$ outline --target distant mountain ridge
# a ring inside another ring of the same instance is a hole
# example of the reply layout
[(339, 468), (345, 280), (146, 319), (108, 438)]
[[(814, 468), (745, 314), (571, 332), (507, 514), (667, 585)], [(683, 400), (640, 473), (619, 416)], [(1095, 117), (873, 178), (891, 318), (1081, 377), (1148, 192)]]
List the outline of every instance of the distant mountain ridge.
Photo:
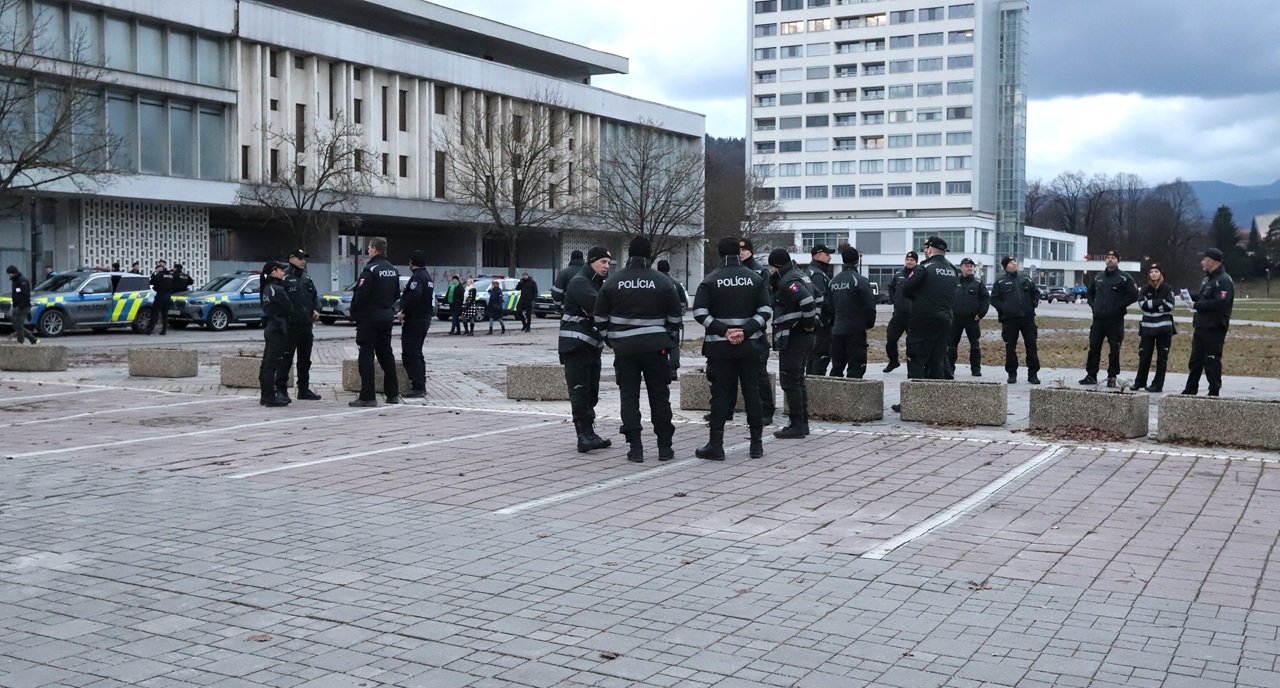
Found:
[(1254, 218), (1259, 215), (1280, 212), (1280, 179), (1268, 185), (1260, 186), (1242, 186), (1219, 181), (1196, 181), (1188, 182), (1200, 203), (1206, 218), (1211, 218), (1219, 206), (1226, 205), (1232, 210), (1233, 218), (1242, 231), (1248, 231)]

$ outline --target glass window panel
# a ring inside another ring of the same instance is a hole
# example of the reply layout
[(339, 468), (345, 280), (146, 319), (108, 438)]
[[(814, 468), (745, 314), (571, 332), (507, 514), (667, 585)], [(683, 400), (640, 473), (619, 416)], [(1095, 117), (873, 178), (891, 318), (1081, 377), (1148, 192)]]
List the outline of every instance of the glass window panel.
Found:
[(170, 31), (168, 37), (168, 68), (169, 78), (188, 82), (195, 81), (195, 66), (193, 58), (193, 38), (191, 34), (177, 31)]
[(137, 108), (132, 98), (109, 96), (107, 104), (108, 127), (110, 134), (119, 142), (113, 152), (111, 163), (113, 168), (128, 170), (136, 170), (137, 150)]
[(221, 110), (202, 108), (199, 117), (199, 134), (200, 178), (205, 179), (226, 179), (225, 140), (225, 129), (223, 114)]
[(192, 107), (185, 105), (171, 105), (170, 110), (170, 130), (171, 174), (175, 176), (188, 177), (195, 177), (195, 121)]
[(140, 130), (148, 133), (141, 145), (140, 171), (147, 174), (167, 174), (169, 161), (167, 123), (165, 109), (161, 102), (144, 100), (140, 102), (139, 113)]
[(100, 66), (104, 61), (102, 49), (103, 45), (98, 15), (80, 10), (73, 10), (71, 14), (71, 33), (72, 45), (76, 47), (79, 60)]
[(199, 83), (212, 86), (225, 86), (224, 66), (221, 41), (201, 36), (197, 39), (198, 63), (198, 70), (197, 79)]
[(137, 29), (138, 59), (137, 71), (141, 73), (156, 76), (164, 76), (164, 43), (162, 30), (158, 27), (142, 24), (138, 24)]
[[(42, 54), (67, 60), (68, 54), (68, 45), (66, 19), (66, 13), (62, 6), (38, 1), (35, 5), (35, 51)], [(10, 12), (13, 3), (5, 2), (3, 10)]]
[(107, 16), (104, 29), (105, 39), (106, 63), (110, 68), (133, 72), (135, 68), (135, 53), (132, 27), (129, 21)]

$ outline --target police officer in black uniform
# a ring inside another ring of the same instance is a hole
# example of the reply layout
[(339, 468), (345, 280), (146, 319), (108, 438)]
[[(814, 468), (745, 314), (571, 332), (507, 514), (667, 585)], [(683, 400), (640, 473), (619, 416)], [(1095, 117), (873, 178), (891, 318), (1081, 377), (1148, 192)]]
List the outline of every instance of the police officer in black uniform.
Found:
[(831, 361), (831, 328), (834, 322), (834, 313), (827, 301), (829, 284), (832, 278), (831, 249), (821, 244), (811, 248), (811, 259), (807, 272), (811, 280), (818, 318), (818, 322), (815, 331), (814, 348), (807, 363), (807, 375), (825, 375), (827, 368)]
[[(673, 339), (672, 346), (669, 347), (668, 360), (670, 371), (670, 381), (675, 382), (678, 378), (678, 370), (680, 366), (680, 353), (684, 330), (683, 325), (683, 314), (688, 306), (688, 297), (684, 285), (680, 282), (673, 279), (673, 283), (676, 289), (682, 317), (679, 327), (672, 332)], [(657, 271), (670, 278), (670, 264), (665, 258), (656, 262)]]
[(1004, 273), (993, 285), (990, 302), (997, 312), (1002, 328), (1002, 339), (1005, 344), (1005, 369), (1008, 375), (1008, 384), (1017, 383), (1017, 370), (1019, 366), (1016, 346), (1020, 335), (1026, 351), (1027, 379), (1030, 384), (1039, 385), (1038, 371), (1040, 367), (1037, 345), (1038, 332), (1035, 320), (1036, 310), (1039, 303), (1039, 291), (1029, 278), (1018, 273), (1018, 264), (1013, 255), (1003, 257), (1001, 262)]
[(953, 318), (948, 345), (948, 379), (953, 378), (958, 355), (958, 346), (962, 335), (967, 337), (969, 346), (969, 360), (972, 377), (981, 377), (981, 347), (980, 342), (981, 332), (980, 321), (989, 313), (990, 301), (990, 294), (985, 284), (974, 275), (975, 263), (971, 258), (967, 257), (960, 262), (960, 275), (958, 279), (956, 297), (953, 307)]
[(717, 248), (722, 264), (702, 281), (696, 291), (693, 312), (694, 318), (706, 328), (702, 352), (707, 359), (706, 370), (711, 386), (710, 438), (708, 444), (694, 452), (697, 457), (722, 462), (725, 457), (723, 444), (724, 426), (735, 404), (740, 387), (750, 430), (749, 456), (756, 459), (763, 456), (762, 436), (764, 421), (760, 400), (760, 350), (768, 351), (765, 327), (772, 311), (764, 277), (742, 264), (737, 238), (725, 237), (719, 241)]
[(813, 347), (818, 316), (809, 277), (796, 266), (786, 249), (776, 248), (770, 253), (768, 262), (772, 271), (771, 288), (773, 295), (773, 349), (779, 352), (779, 383), (787, 400), (789, 424), (773, 434), (777, 439), (804, 438), (808, 433), (808, 400), (805, 379), (806, 364)]
[(39, 340), (27, 330), (27, 324), (30, 319), (32, 286), (30, 282), (15, 265), (9, 265), (6, 269), (6, 273), (11, 281), (12, 291), (12, 305), (11, 322), (15, 330), (16, 343), (20, 345), (28, 339), (32, 344), (38, 344)]
[(858, 271), (859, 253), (855, 247), (847, 247), (842, 250), (843, 269), (831, 282), (828, 289), (827, 301), (834, 313), (834, 319), (831, 334), (831, 376), (836, 377), (844, 376), (857, 379), (863, 378), (867, 367), (867, 332), (874, 326), (876, 319), (875, 297), (869, 280)]
[(313, 325), (319, 314), (319, 293), (306, 271), (308, 253), (300, 247), (289, 254), (289, 266), (284, 272), (283, 286), (294, 306), (288, 329), (288, 342), (281, 366), (277, 373), (277, 388), (279, 395), (287, 397), (289, 371), (296, 355), (297, 365), (297, 398), (304, 400), (318, 400), (322, 398), (309, 388), (309, 372), (312, 364), (311, 355), (314, 340)]
[(900, 366), (898, 342), (907, 331), (911, 309), (911, 302), (902, 291), (902, 287), (913, 270), (917, 267), (918, 255), (915, 251), (907, 251), (904, 260), (904, 267), (895, 273), (887, 285), (887, 292), (894, 311), (886, 329), (886, 352), (889, 362), (882, 371), (887, 374)]
[(615, 354), (614, 365), (619, 388), (622, 431), (629, 445), (628, 460), (639, 463), (644, 461), (640, 399), (641, 378), (647, 390), (652, 423), (657, 439), (660, 462), (674, 458), (672, 445), (674, 430), (669, 394), (670, 378), (668, 351), (673, 345), (674, 334), (683, 319), (674, 282), (647, 264), (651, 256), (651, 241), (645, 236), (636, 236), (629, 245), (627, 266), (608, 275), (599, 292), (593, 314), (596, 324)]
[(423, 355), (423, 345), (434, 311), (434, 284), (432, 276), (425, 268), (425, 254), (421, 251), (414, 251), (410, 258), (411, 276), (400, 298), (400, 311), (397, 316), (402, 324), (402, 359), (411, 388), (403, 397), (420, 398), (425, 397), (425, 359)]
[(168, 311), (171, 304), (171, 296), (174, 291), (174, 274), (167, 269), (166, 261), (161, 260), (156, 263), (155, 269), (149, 280), (151, 289), (156, 293), (152, 308), (153, 315), (148, 334), (153, 332), (158, 323), (160, 327), (159, 335), (167, 335), (167, 325)]
[(603, 339), (594, 321), (594, 311), (599, 292), (609, 268), (612, 256), (608, 249), (596, 245), (588, 251), (586, 263), (580, 272), (566, 286), (560, 325), (558, 347), (559, 359), (564, 370), (577, 438), (577, 450), (581, 453), (612, 446), (611, 440), (599, 437), (594, 431), (595, 407), (598, 403)]
[(560, 271), (556, 275), (551, 290), (551, 298), (557, 311), (562, 311), (565, 291), (570, 280), (582, 271), (584, 263), (584, 257), (582, 251), (574, 249), (571, 253), (569, 263)]
[[(769, 346), (764, 346), (759, 353), (759, 371), (757, 377), (764, 425), (773, 425), (776, 409), (776, 403), (772, 386), (769, 384), (768, 369), (768, 364), (770, 353)], [(767, 288), (772, 278), (772, 272), (768, 266), (760, 263), (754, 256), (754, 248), (752, 240), (744, 238), (739, 240), (739, 257), (741, 265), (759, 274)]]
[(368, 242), (368, 253), (370, 259), (354, 287), (351, 305), (351, 313), (356, 322), (356, 341), (359, 348), (359, 369), (361, 380), (361, 390), (358, 398), (348, 403), (354, 407), (376, 407), (374, 357), (384, 373), (384, 390), (387, 404), (403, 403), (399, 393), (398, 378), (392, 346), (392, 324), (395, 314), (393, 305), (399, 296), (399, 272), (386, 257), (387, 243), (385, 238), (375, 237)]
[(926, 259), (917, 266), (902, 287), (905, 297), (912, 301), (907, 338), (908, 378), (945, 379), (947, 367), (947, 338), (950, 332), (953, 308), (957, 289), (957, 270), (946, 258), (947, 243), (937, 236), (927, 238), (924, 244)]
[(1189, 395), (1197, 394), (1202, 371), (1208, 382), (1208, 396), (1219, 396), (1222, 380), (1222, 369), (1221, 360), (1234, 303), (1234, 282), (1222, 265), (1224, 257), (1221, 249), (1209, 248), (1202, 253), (1201, 265), (1206, 274), (1198, 292), (1192, 295), (1193, 311), (1193, 336), (1189, 361), (1189, 376), (1182, 394)]
[(268, 261), (263, 267), (261, 280), (260, 299), (263, 310), (264, 336), (265, 344), (259, 374), (261, 405), (271, 407), (285, 407), (292, 401), (280, 392), (278, 381), (282, 371), (287, 375), (288, 366), (285, 361), (289, 343), (289, 331), (296, 307), (285, 289), (283, 282), (285, 266), (277, 261)]
[(1138, 302), (1139, 293), (1136, 283), (1128, 273), (1117, 268), (1120, 258), (1116, 251), (1109, 251), (1105, 257), (1106, 268), (1095, 276), (1087, 291), (1087, 298), (1092, 310), (1093, 318), (1090, 330), (1085, 377), (1078, 382), (1082, 385), (1096, 385), (1100, 364), (1102, 342), (1106, 339), (1109, 346), (1107, 387), (1117, 387), (1117, 377), (1120, 372), (1120, 351), (1124, 336), (1124, 319), (1129, 305)]

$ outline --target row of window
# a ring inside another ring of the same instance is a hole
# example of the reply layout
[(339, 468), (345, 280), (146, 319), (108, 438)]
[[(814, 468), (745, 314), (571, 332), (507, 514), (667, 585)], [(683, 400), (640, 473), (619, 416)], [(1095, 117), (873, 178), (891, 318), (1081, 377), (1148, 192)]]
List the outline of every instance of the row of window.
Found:
[(941, 196), (945, 187), (946, 195), (970, 195), (972, 183), (968, 181), (951, 182), (921, 182), (914, 184), (873, 184), (853, 185), (783, 186), (761, 189), (766, 199), (789, 200), (806, 199), (899, 197), (920, 196)]
[[(808, 128), (834, 126), (840, 127), (857, 125), (859, 121), (865, 126), (906, 123), (914, 121), (923, 123), (944, 121), (952, 121), (971, 120), (973, 116), (973, 106), (958, 106), (945, 108), (917, 108), (914, 112), (909, 109), (882, 111), (864, 111), (860, 113), (842, 113), (781, 117), (776, 119), (769, 117), (755, 119), (755, 130), (790, 129), (800, 128), (802, 123)], [(776, 103), (771, 98), (767, 100), (756, 99), (756, 108), (771, 107)]]
[[(798, 163), (764, 164), (757, 164), (752, 167), (757, 175), (763, 178), (776, 177), (794, 177), (801, 176), (803, 171), (804, 176), (827, 176), (829, 168), (834, 175), (865, 174), (875, 174), (887, 171), (891, 173), (913, 172), (913, 158), (900, 158), (886, 160), (879, 159), (873, 160)], [(923, 172), (942, 171), (943, 157), (922, 157), (914, 159), (915, 171)], [(946, 156), (946, 171), (968, 170), (972, 168), (972, 156)]]
[[(863, 255), (883, 253), (883, 235), (895, 233), (875, 230), (862, 231), (806, 232), (801, 233), (800, 247), (802, 251), (809, 251), (816, 245), (834, 246), (851, 245), (857, 247)], [(913, 231), (909, 237), (909, 246), (919, 253), (923, 253), (923, 245), (927, 238), (934, 236), (941, 238), (947, 243), (952, 254), (962, 253), (969, 250), (965, 230), (950, 230), (930, 229)], [(973, 250), (977, 253), (990, 253), (992, 231), (974, 231), (975, 244)], [(869, 269), (868, 278), (877, 282), (877, 276), (883, 276), (882, 285), (892, 278), (899, 267), (874, 267)]]
[[(782, 93), (779, 100), (776, 94), (759, 94), (754, 97), (757, 107), (771, 107), (775, 105), (792, 105), (830, 103), (834, 94), (834, 102), (847, 102), (891, 99), (900, 99), (918, 97), (932, 97), (944, 95), (943, 82), (927, 82), (916, 84), (902, 84), (857, 88), (815, 91)], [(973, 93), (973, 80), (961, 80), (946, 83), (945, 95), (968, 95)]]
[(822, 56), (833, 54), (850, 54), (922, 47), (934, 47), (946, 45), (959, 45), (972, 44), (974, 40), (974, 32), (970, 30), (947, 32), (945, 43), (943, 33), (896, 36), (885, 39), (875, 39), (799, 44), (780, 46), (756, 47), (753, 52), (753, 59), (758, 62), (780, 58), (787, 59)]
[[(888, 148), (893, 149), (910, 148), (914, 145), (918, 147), (934, 147), (941, 146), (943, 141), (943, 134), (939, 132), (928, 133), (889, 135), (869, 135), (861, 137), (861, 145), (858, 147), (858, 137), (835, 137), (836, 150), (869, 149), (881, 149)], [(950, 146), (967, 145), (972, 145), (972, 131), (967, 131), (946, 132), (946, 145)], [(762, 145), (774, 142), (757, 142)], [(849, 145), (842, 148), (845, 143)]]
[[(759, 70), (755, 71), (755, 83), (760, 84), (780, 81), (798, 81), (804, 79), (828, 79), (834, 74), (834, 78), (858, 77), (860, 68), (862, 76), (877, 76), (887, 74), (940, 71), (944, 69), (944, 58), (938, 57), (902, 60), (866, 62), (862, 63), (837, 64), (832, 66), (822, 66)], [(958, 55), (945, 58), (945, 68), (952, 70), (973, 68), (973, 55)]]
[[(754, 14), (766, 14), (780, 11), (789, 11), (805, 9), (806, 5), (809, 9), (860, 4), (864, 4), (867, 0), (826, 0), (795, 0), (758, 0), (754, 4)], [(865, 20), (886, 21), (890, 24), (904, 24), (916, 21), (917, 10), (903, 10), (857, 17)], [(947, 5), (945, 18), (953, 19), (974, 17), (975, 3)], [(944, 19), (943, 6), (918, 9), (919, 22), (937, 21)]]
[(226, 180), (226, 149), (227, 131), (224, 108), (220, 105), (199, 104), (175, 99), (164, 99), (114, 93), (107, 96), (106, 109), (108, 131), (121, 142), (110, 162), (114, 168), (150, 174), (216, 180)]

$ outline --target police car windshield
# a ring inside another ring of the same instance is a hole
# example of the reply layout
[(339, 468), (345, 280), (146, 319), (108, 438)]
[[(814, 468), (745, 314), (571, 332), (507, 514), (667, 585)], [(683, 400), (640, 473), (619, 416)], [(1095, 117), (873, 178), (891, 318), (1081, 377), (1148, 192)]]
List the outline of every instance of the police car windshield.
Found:
[(238, 276), (225, 275), (214, 278), (200, 288), (203, 291), (224, 291), (233, 290), (235, 283), (242, 278)]
[(43, 291), (63, 293), (76, 292), (82, 285), (88, 276), (81, 274), (67, 273), (52, 276), (39, 284), (33, 289), (36, 291)]

